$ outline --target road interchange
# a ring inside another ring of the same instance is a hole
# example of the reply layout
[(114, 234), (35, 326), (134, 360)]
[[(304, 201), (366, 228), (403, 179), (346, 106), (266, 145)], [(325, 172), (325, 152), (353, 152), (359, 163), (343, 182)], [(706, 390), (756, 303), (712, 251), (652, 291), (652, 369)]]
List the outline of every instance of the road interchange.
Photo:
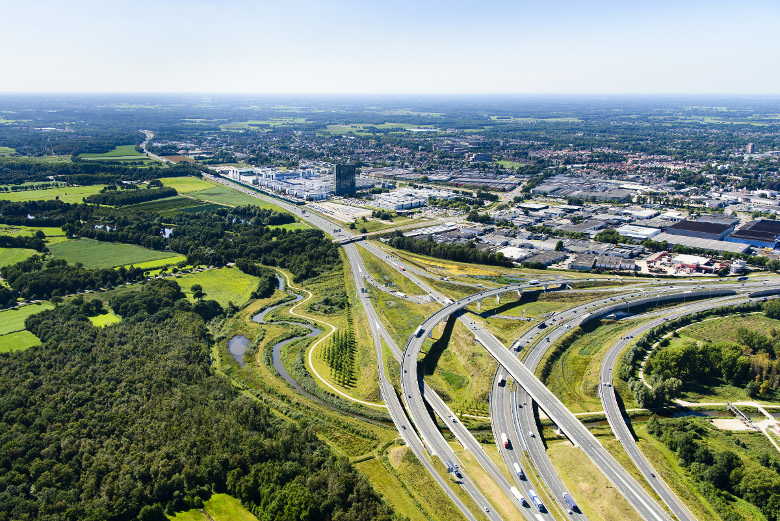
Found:
[[(250, 195), (268, 200), (343, 241), (360, 300), (368, 318), (379, 361), (379, 382), (383, 398), (401, 437), (467, 519), (475, 519), (475, 515), (463, 503), (427, 459), (425, 448), (443, 461), (458, 461), (425, 407), (425, 399), (445, 423), (456, 417), (446, 405), (424, 382), (417, 372), (419, 350), (426, 335), (439, 322), (454, 313), (473, 333), (476, 339), (499, 363), (498, 372), (514, 379), (520, 387), (516, 395), (503, 393), (501, 410), (511, 412), (512, 430), (506, 413), (495, 408), (496, 416), (505, 417), (504, 424), (493, 421), (495, 399), (491, 395), (491, 415), (495, 432), (514, 432), (520, 448), (526, 448), (532, 458), (533, 447), (540, 446), (543, 454), (544, 449), (537, 432), (530, 439), (536, 443), (526, 443), (536, 427), (531, 404), (537, 403), (572, 441), (584, 451), (644, 519), (660, 521), (672, 518), (614, 459), (589, 432), (534, 375), (529, 358), (523, 364), (492, 335), (462, 311), (467, 304), (505, 292), (532, 289), (530, 284), (517, 284), (483, 291), (455, 302), (430, 287), (421, 277), (433, 276), (406, 264), (402, 273), (411, 280), (443, 307), (422, 323), (421, 335), (412, 335), (402, 353), (384, 327), (364, 290), (363, 280), (371, 277), (357, 252), (357, 246), (349, 243), (350, 234), (323, 217), (303, 211), (298, 207), (243, 189)], [(657, 303), (674, 294), (689, 294), (693, 297), (703, 296), (690, 286), (713, 288), (717, 284), (723, 287), (716, 291), (705, 289), (716, 297), (724, 287), (734, 294), (766, 285), (766, 281), (743, 284), (741, 288), (729, 281), (716, 280), (707, 283), (699, 282), (675, 281), (647, 291), (633, 287), (629, 296), (620, 297), (621, 302), (613, 307), (617, 309), (632, 297), (655, 298)], [(524, 508), (510, 493), (510, 488), (516, 484), (508, 482), (487, 456), (468, 430), (457, 422), (447, 426), (464, 446), (472, 453), (487, 472), (514, 502), (527, 519), (545, 519), (532, 509)], [(385, 340), (395, 356), (400, 358), (402, 368), (401, 381), (404, 409), (385, 373), (381, 340)], [(544, 341), (550, 345), (567, 331), (593, 316), (576, 308), (568, 311), (567, 329), (562, 322), (537, 340), (535, 346)], [(489, 519), (501, 519), (481, 492), (464, 476), (459, 482)], [(541, 478), (559, 503), (563, 488), (553, 468), (551, 475), (544, 476), (545, 465), (540, 465)], [(676, 497), (670, 500), (658, 493), (678, 519), (687, 521), (695, 519)], [(613, 420), (621, 418), (613, 427), (635, 463), (644, 457), (631, 455), (630, 445), (618, 433), (623, 414), (608, 399)], [(398, 261), (370, 243), (357, 240), (358, 244), (395, 268)], [(602, 370), (602, 382), (610, 374), (607, 362), (614, 364), (623, 347), (616, 344), (610, 351)], [(560, 278), (543, 282), (549, 285), (589, 280)], [(510, 451), (499, 449), (512, 476), (514, 472), (507, 455)], [(570, 518), (587, 519), (581, 512), (570, 512)], [(637, 464), (645, 477), (648, 471), (653, 478), (656, 472), (642, 468), (641, 463)], [(673, 494), (661, 480), (657, 478), (656, 483), (666, 488), (666, 495)], [(610, 391), (614, 396), (614, 387), (599, 387)], [(559, 320), (567, 315), (565, 311), (558, 314)], [(523, 435), (526, 429), (523, 425), (529, 426), (527, 437)], [(778, 282), (770, 281), (770, 285), (777, 286)], [(610, 393), (600, 393), (603, 399)], [(710, 303), (711, 308), (721, 303)], [(527, 407), (518, 407), (524, 401)], [(696, 309), (706, 307), (701, 303)]]

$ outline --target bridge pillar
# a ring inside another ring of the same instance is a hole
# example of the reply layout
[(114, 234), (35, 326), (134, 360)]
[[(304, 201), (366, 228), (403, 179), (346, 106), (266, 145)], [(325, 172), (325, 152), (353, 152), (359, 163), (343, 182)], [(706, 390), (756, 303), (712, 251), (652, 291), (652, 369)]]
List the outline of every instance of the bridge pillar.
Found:
[(501, 302), (501, 295), (499, 294), (496, 295), (497, 303), (499, 306)]
[(481, 310), (482, 299), (481, 299), (477, 301), (477, 308), (480, 312)]
[(518, 297), (522, 297), (522, 291), (518, 289), (517, 292)]

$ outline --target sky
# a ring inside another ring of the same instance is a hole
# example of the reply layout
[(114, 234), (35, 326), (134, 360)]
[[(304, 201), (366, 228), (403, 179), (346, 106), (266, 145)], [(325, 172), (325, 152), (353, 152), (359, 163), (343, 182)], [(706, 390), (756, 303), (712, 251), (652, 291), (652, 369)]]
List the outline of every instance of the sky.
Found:
[(780, 94), (780, 1), (658, 0), (649, 1), (401, 0), (100, 0), (0, 0), (0, 92), (306, 93), (467, 94), (604, 94)]

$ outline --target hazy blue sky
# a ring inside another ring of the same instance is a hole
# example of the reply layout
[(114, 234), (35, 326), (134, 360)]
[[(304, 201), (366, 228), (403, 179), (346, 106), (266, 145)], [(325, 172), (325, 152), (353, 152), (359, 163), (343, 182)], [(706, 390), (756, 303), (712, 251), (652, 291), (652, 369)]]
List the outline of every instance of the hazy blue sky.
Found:
[(0, 92), (167, 92), (478, 93), (780, 93), (780, 1), (733, 2), (687, 0), (619, 1), (330, 0), (317, 2), (306, 0), (134, 0), (40, 0), (16, 1), (0, 0)]

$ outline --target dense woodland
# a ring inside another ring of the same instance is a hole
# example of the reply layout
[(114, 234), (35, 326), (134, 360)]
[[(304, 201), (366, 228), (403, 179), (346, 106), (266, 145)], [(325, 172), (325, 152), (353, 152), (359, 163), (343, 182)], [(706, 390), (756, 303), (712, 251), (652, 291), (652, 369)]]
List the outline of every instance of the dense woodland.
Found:
[(214, 491), (226, 491), (241, 499), (261, 520), (345, 520), (391, 519), (391, 513), (347, 461), (337, 458), (311, 431), (273, 417), (265, 407), (238, 392), (227, 380), (211, 371), (207, 328), (174, 281), (159, 280), (115, 298), (114, 309), (126, 314), (123, 322), (104, 329), (93, 327), (86, 317), (102, 312), (100, 301), (86, 301), (80, 297), (53, 310), (30, 316), (25, 326), (44, 341), (42, 346), (18, 353), (0, 355), (0, 520), (94, 520), (164, 519), (162, 513), (198, 506)]
[[(777, 521), (780, 517), (780, 461), (775, 450), (763, 448), (759, 450), (748, 446), (737, 436), (735, 440), (730, 433), (720, 433), (714, 428), (699, 420), (679, 419), (660, 421), (654, 416), (648, 424), (648, 431), (677, 455), (678, 461), (692, 476), (698, 488), (725, 521), (743, 521), (743, 517), (732, 508), (732, 495), (739, 497), (759, 508), (769, 521)], [(741, 457), (733, 450), (713, 448), (731, 445), (749, 450), (750, 457)]]

